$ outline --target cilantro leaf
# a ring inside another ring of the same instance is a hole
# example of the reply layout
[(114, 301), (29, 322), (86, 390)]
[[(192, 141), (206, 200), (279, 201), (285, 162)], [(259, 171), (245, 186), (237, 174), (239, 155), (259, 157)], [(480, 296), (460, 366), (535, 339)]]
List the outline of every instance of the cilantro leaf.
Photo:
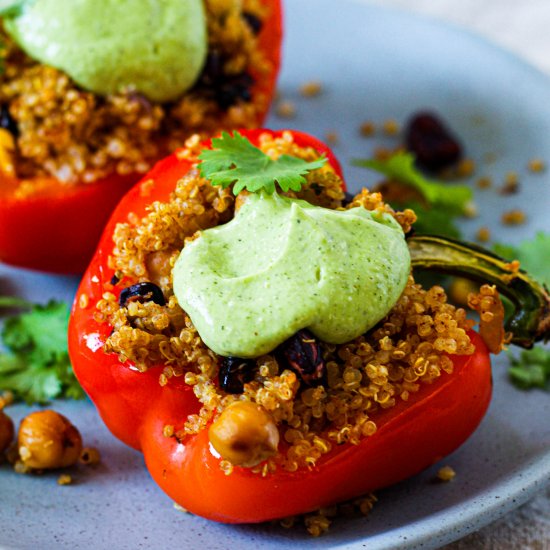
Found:
[(0, 308), (28, 308), (33, 305), (27, 301), (17, 297), (7, 296), (0, 296)]
[(394, 180), (401, 184), (409, 186), (417, 191), (431, 208), (444, 210), (446, 214), (461, 215), (465, 213), (467, 205), (472, 199), (473, 194), (470, 188), (465, 185), (449, 184), (427, 179), (415, 166), (415, 158), (413, 154), (405, 152), (398, 152), (385, 160), (370, 159), (353, 161), (355, 165), (367, 168), (383, 174), (390, 180)]
[(17, 398), (23, 399), (29, 403), (43, 403), (58, 397), (83, 398), (84, 393), (73, 374), (68, 354), (67, 335), (69, 308), (65, 302), (51, 301), (46, 305), (31, 305), (16, 298), (1, 297), (0, 304), (9, 307), (31, 307), (30, 311), (12, 317), (6, 320), (2, 333), (2, 337), (6, 352), (0, 355), (0, 390), (11, 390)]
[(519, 358), (510, 355), (511, 365), (508, 372), (511, 380), (516, 386), (522, 389), (529, 389), (533, 388), (550, 389), (550, 349), (539, 347), (534, 347), (533, 349), (520, 352)]
[(537, 280), (550, 288), (550, 233), (539, 231), (533, 239), (522, 241), (518, 246), (507, 245), (496, 243), (493, 250), (499, 255), (508, 260), (519, 260), (521, 267), (527, 271)]
[(461, 237), (461, 233), (454, 221), (452, 216), (448, 215), (444, 210), (432, 208), (427, 208), (416, 202), (407, 202), (405, 207), (413, 209), (417, 216), (417, 220), (414, 224), (414, 229), (417, 234), (435, 234), (442, 236), (458, 239)]
[(324, 156), (317, 160), (310, 162), (288, 155), (283, 155), (276, 160), (273, 160), (250, 142), (247, 138), (235, 131), (232, 135), (226, 132), (222, 132), (222, 138), (214, 138), (212, 141), (213, 149), (201, 152), (199, 170), (202, 177), (209, 179), (213, 185), (218, 185), (226, 188), (234, 184), (233, 191), (235, 195), (244, 189), (253, 192), (264, 190), (271, 194), (275, 192), (276, 182), (283, 191), (299, 191), (306, 181), (304, 176), (310, 171), (321, 168), (328, 160)]
[(0, 0), (0, 17), (15, 17), (21, 15), (21, 14), (26, 6), (34, 4), (37, 0)]

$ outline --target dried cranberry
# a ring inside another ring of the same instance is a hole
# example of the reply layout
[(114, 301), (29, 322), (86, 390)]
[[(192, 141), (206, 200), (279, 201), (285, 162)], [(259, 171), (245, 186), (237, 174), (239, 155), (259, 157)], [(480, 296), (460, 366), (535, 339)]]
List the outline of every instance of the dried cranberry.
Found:
[(305, 329), (299, 331), (293, 336), (280, 345), (278, 351), (289, 368), (295, 372), (306, 385), (311, 386), (317, 385), (323, 382), (326, 370), (320, 346), (312, 333)]
[(355, 195), (346, 191), (345, 194), (345, 196), (342, 202), (342, 206), (346, 206), (353, 202)]
[(16, 122), (11, 115), (8, 105), (0, 105), (0, 128), (6, 129), (12, 136), (17, 137), (19, 134), (19, 130)]
[(207, 56), (204, 68), (200, 78), (200, 82), (206, 85), (210, 85), (216, 82), (221, 78), (223, 78), (223, 62), (222, 57), (219, 51), (213, 49)]
[(121, 307), (126, 307), (129, 302), (137, 301), (142, 302), (152, 301), (157, 304), (163, 306), (167, 303), (161, 289), (155, 284), (148, 282), (142, 282), (123, 289), (120, 294), (119, 303)]
[(254, 82), (253, 78), (245, 72), (241, 74), (232, 76), (224, 76), (222, 80), (216, 83), (214, 93), (216, 101), (220, 107), (225, 110), (235, 104), (239, 101), (250, 102), (252, 98), (251, 89)]
[(433, 171), (439, 170), (450, 166), (456, 163), (462, 156), (462, 149), (460, 143), (452, 133), (438, 117), (432, 113), (426, 112), (417, 113), (409, 122), (406, 131), (406, 148), (415, 154), (418, 164), (427, 169)]
[(223, 357), (219, 372), (219, 381), (221, 389), (228, 393), (237, 394), (243, 392), (244, 384), (251, 381), (254, 377), (255, 361), (229, 356), (231, 357)]
[(250, 102), (252, 98), (251, 89), (254, 83), (254, 79), (246, 72), (234, 75), (228, 75), (224, 73), (225, 58), (219, 51), (215, 50), (208, 54), (204, 68), (195, 88), (195, 90), (207, 97), (215, 101), (222, 110), (226, 110), (235, 104), (239, 101)]
[(253, 14), (248, 12), (243, 12), (242, 17), (246, 22), (249, 26), (253, 33), (253, 34), (258, 35), (262, 29), (263, 23), (260, 18)]

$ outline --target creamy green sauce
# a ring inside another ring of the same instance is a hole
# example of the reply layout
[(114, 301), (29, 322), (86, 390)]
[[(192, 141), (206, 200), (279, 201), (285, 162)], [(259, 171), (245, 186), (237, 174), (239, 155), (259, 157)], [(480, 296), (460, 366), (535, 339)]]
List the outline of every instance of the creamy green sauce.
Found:
[(303, 201), (263, 193), (250, 195), (233, 220), (225, 225), (203, 231), (199, 237), (184, 247), (174, 268), (174, 290), (179, 303), (189, 315), (206, 345), (222, 356), (257, 357), (270, 351), (302, 328), (308, 328), (322, 341), (337, 344), (347, 342), (367, 331), (386, 315), (396, 302), (404, 289), (410, 270), (410, 256), (401, 227), (389, 214), (371, 212), (361, 207), (338, 211), (313, 206)]
[(206, 17), (202, 0), (134, 0), (130, 2), (121, 0), (37, 0), (26, 5), (21, 15), (5, 20), (5, 28), (23, 50), (36, 60), (64, 71), (84, 88), (99, 94), (112, 94), (132, 87), (154, 101), (162, 102), (177, 99), (194, 84), (202, 69), (207, 53)]

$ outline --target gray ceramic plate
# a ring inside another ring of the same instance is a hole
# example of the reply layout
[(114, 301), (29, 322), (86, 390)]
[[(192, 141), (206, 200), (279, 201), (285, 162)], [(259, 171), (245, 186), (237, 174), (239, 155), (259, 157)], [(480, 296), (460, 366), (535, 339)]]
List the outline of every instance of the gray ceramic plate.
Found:
[[(380, 501), (369, 518), (337, 521), (326, 537), (313, 540), (300, 530), (287, 531), (273, 526), (223, 526), (178, 512), (148, 477), (140, 455), (119, 443), (105, 430), (90, 403), (56, 403), (80, 428), (87, 444), (100, 447), (104, 460), (99, 469), (76, 472), (77, 484), (59, 488), (54, 477), (19, 476), (6, 467), (0, 468), (0, 546), (16, 548), (232, 548), (279, 549), (291, 547), (344, 548), (432, 548), (458, 538), (520, 505), (547, 482), (550, 476), (550, 395), (540, 392), (523, 393), (514, 389), (505, 378), (506, 359), (500, 358), (494, 362), (495, 393), (490, 410), (479, 429), (463, 447), (444, 461), (459, 473), (453, 484), (431, 484), (438, 465), (406, 482), (379, 493)], [(503, 197), (492, 191), (476, 191), (481, 216), (464, 224), (465, 235), (472, 236), (480, 225), (489, 225), (500, 240), (516, 242), (540, 229), (549, 230), (550, 187), (546, 176), (528, 174), (525, 163), (535, 155), (550, 161), (550, 83), (544, 76), (512, 56), (463, 31), (406, 14), (339, 0), (288, 0), (286, 8), (287, 35), (284, 67), (280, 87), (284, 96), (295, 101), (298, 107), (296, 119), (285, 121), (272, 117), (268, 123), (275, 127), (293, 126), (323, 137), (327, 131), (337, 131), (340, 138), (339, 153), (351, 187), (372, 184), (372, 175), (349, 166), (350, 158), (369, 155), (383, 140), (359, 138), (358, 125), (364, 120), (382, 121), (389, 117), (403, 120), (417, 109), (429, 107), (440, 111), (463, 138), (469, 155), (498, 182), (509, 169), (519, 171), (523, 188), (519, 196)], [(43, 302), (51, 297), (71, 298), (77, 281), (70, 278), (46, 277), (0, 267), (0, 288)], [(499, 222), (501, 212), (519, 203), (529, 211), (528, 224), (517, 228), (502, 227)], [(322, 80), (326, 92), (316, 99), (300, 99), (297, 86), (311, 79)], [(17, 420), (29, 410), (21, 406), (11, 409)], [(492, 165), (482, 162), (487, 154), (497, 156)]]

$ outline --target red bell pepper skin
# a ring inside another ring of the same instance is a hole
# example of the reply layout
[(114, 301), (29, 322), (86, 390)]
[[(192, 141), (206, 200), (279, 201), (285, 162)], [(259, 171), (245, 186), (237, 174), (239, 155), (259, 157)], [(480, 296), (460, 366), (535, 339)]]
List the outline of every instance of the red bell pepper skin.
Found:
[[(85, 274), (75, 300), (69, 328), (69, 350), (75, 373), (112, 433), (127, 444), (143, 452), (147, 466), (153, 478), (169, 496), (189, 511), (207, 518), (226, 523), (258, 522), (305, 512), (387, 486), (417, 473), (457, 448), (474, 431), (487, 409), (491, 394), (491, 375), (488, 351), (478, 334), (470, 333), (476, 349), (472, 356), (453, 356), (454, 374), (444, 374), (432, 384), (424, 386), (408, 400), (376, 415), (378, 431), (357, 445), (345, 444), (337, 447), (319, 460), (313, 469), (294, 472), (278, 471), (265, 477), (238, 467), (227, 477), (219, 467), (219, 459), (212, 454), (206, 430), (181, 442), (162, 434), (165, 425), (181, 426), (187, 415), (198, 412), (200, 406), (191, 389), (181, 378), (171, 380), (164, 388), (158, 383), (159, 369), (153, 368), (139, 374), (129, 363), (121, 364), (116, 356), (104, 354), (102, 347), (111, 330), (107, 323), (97, 323), (93, 318), (93, 306), (101, 297), (113, 274), (107, 266), (107, 260), (113, 249), (112, 236), (115, 225), (128, 219), (129, 212), (144, 216), (146, 206), (155, 200), (167, 200), (177, 181), (190, 167), (190, 163), (173, 155), (158, 164), (146, 178), (154, 183), (145, 196), (139, 184), (128, 193), (118, 206), (107, 226), (95, 256)], [(327, 154), (330, 163), (340, 175), (339, 164), (326, 146), (310, 136), (293, 131), (296, 142), (302, 146), (310, 146)], [(263, 129), (242, 133), (254, 143)], [(112, 292), (121, 292), (117, 285)]]
[[(124, 176), (113, 174), (92, 184), (77, 183), (68, 187), (53, 178), (40, 178), (40, 190), (24, 198), (18, 198), (15, 192), (19, 184), (18, 180), (0, 174), (0, 261), (15, 266), (56, 273), (82, 273), (88, 265), (109, 216), (122, 197), (141, 177), (138, 173)], [(282, 33), (282, 15), (281, 0), (263, 0), (270, 13), (258, 36), (258, 47), (265, 52), (273, 68), (268, 75), (252, 75), (256, 81), (252, 89), (252, 100), (262, 94), (266, 107), (249, 126), (261, 126), (274, 94), (280, 64)]]

